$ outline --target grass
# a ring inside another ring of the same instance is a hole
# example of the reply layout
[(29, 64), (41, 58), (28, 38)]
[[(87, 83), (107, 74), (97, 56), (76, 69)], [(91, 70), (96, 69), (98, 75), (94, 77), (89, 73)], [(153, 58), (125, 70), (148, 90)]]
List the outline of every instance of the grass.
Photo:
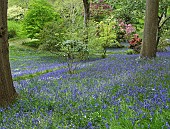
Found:
[(32, 128), (37, 129), (41, 128), (46, 129), (148, 129), (157, 129), (161, 128), (166, 129), (170, 129), (170, 86), (170, 75), (169, 71), (170, 67), (170, 61), (169, 52), (159, 53), (157, 58), (153, 60), (139, 60), (137, 55), (132, 55), (116, 54), (108, 56), (106, 59), (94, 59), (90, 61), (80, 63), (76, 70), (77, 72), (73, 75), (68, 74), (65, 62), (57, 56), (49, 53), (39, 52), (35, 50), (32, 50), (10, 46), (10, 57), (12, 72), (14, 79), (14, 84), (17, 91), (21, 96), (19, 100), (7, 110), (0, 108), (0, 127), (4, 129), (28, 129)]

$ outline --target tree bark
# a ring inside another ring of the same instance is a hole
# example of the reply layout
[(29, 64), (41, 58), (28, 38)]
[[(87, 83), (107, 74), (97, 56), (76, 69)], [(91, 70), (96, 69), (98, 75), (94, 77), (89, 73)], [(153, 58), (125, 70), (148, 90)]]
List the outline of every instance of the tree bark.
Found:
[(11, 72), (9, 60), (9, 51), (8, 46), (7, 29), (7, 10), (8, 0), (0, 0), (0, 106), (6, 107), (7, 106), (13, 102), (16, 99), (17, 95), (17, 94), (13, 85), (12, 77)]
[(89, 0), (83, 0), (84, 8), (84, 21), (85, 29), (84, 36), (85, 34), (84, 38), (85, 36), (84, 43), (86, 44), (86, 48), (87, 48), (88, 40), (88, 23), (90, 16), (90, 4)]
[(158, 16), (159, 4), (159, 0), (146, 0), (146, 6), (145, 19), (144, 32), (142, 48), (141, 53), (141, 57), (144, 58), (152, 58), (156, 57), (157, 48), (157, 44), (156, 40), (158, 27)]
[(84, 8), (84, 23), (87, 28), (89, 17), (90, 19), (90, 4), (89, 0), (83, 0)]

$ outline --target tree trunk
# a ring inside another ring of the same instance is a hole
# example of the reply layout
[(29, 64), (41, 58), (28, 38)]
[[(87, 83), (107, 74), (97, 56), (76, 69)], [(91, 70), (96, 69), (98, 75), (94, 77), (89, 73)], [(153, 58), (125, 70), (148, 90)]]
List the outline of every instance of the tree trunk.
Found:
[(89, 0), (83, 0), (84, 8), (84, 23), (87, 28), (88, 25), (88, 21), (90, 17), (90, 4)]
[(151, 58), (156, 57), (157, 45), (156, 39), (158, 26), (158, 16), (159, 4), (159, 0), (146, 0), (146, 6), (145, 19), (144, 32), (142, 48), (141, 53), (141, 57), (147, 58)]
[(7, 35), (7, 10), (8, 0), (0, 0), (0, 106), (7, 106), (15, 100), (17, 96), (17, 94), (13, 85), (12, 77), (11, 72), (9, 60), (8, 40)]
[[(84, 36), (85, 34), (84, 38), (85, 37), (84, 41), (87, 46), (88, 42), (88, 23), (90, 16), (90, 4), (89, 0), (83, 0), (84, 8), (84, 21), (85, 29)], [(87, 47), (86, 46), (86, 48), (87, 48)]]

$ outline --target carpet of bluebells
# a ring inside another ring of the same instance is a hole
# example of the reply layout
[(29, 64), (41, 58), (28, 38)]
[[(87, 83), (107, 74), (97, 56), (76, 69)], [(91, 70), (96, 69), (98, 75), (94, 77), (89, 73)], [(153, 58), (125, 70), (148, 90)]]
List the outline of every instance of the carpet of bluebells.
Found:
[(15, 88), (20, 95), (21, 96), (15, 104), (8, 108), (8, 110), (0, 107), (0, 129), (60, 129), (170, 129), (170, 52), (165, 52), (161, 53), (157, 53), (157, 59), (143, 60), (139, 59), (139, 55), (130, 55), (116, 54), (108, 56), (106, 59), (101, 59), (83, 62), (79, 63), (75, 73), (70, 75), (66, 66), (66, 63), (57, 61), (55, 58), (47, 57), (43, 56), (43, 58), (35, 55), (21, 56), (11, 56), (11, 65), (13, 78), (27, 74), (31, 74), (50, 69), (54, 69), (54, 70), (34, 77), (32, 78), (14, 81)]

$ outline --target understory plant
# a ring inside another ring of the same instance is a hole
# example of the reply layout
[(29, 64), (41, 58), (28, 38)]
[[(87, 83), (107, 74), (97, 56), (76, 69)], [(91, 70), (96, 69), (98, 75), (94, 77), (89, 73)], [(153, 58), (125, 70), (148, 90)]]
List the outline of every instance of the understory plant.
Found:
[(62, 21), (63, 20), (59, 20), (57, 21), (47, 22), (44, 26), (42, 30), (40, 32), (38, 37), (40, 44), (39, 48), (40, 50), (44, 50), (52, 52), (56, 52), (61, 50), (60, 49), (62, 48), (62, 43), (65, 39), (65, 32), (66, 30)]
[(117, 25), (115, 27), (117, 36), (116, 39), (120, 42), (126, 42), (136, 30), (134, 26), (132, 24), (128, 24), (123, 21), (124, 20), (119, 19)]
[(107, 48), (114, 46), (116, 43), (116, 45), (119, 44), (117, 40), (116, 41), (116, 36), (115, 29), (112, 27), (116, 24), (115, 23), (111, 18), (109, 19), (104, 20), (106, 21), (101, 21), (101, 22), (97, 24), (97, 28), (96, 33), (98, 44), (102, 49), (102, 57), (105, 58), (106, 56)]
[(110, 16), (113, 11), (112, 6), (111, 8), (111, 4), (110, 6), (106, 1), (102, 0), (97, 0), (99, 1), (95, 1), (91, 2), (90, 7), (90, 14), (93, 19), (97, 22), (99, 22), (103, 20), (105, 20), (103, 19), (107, 17)]
[(12, 6), (8, 8), (8, 13), (7, 11), (8, 15), (8, 20), (10, 20), (19, 21), (23, 19), (25, 11), (22, 7), (14, 5), (15, 6)]
[(129, 48), (133, 49), (136, 53), (140, 53), (142, 43), (142, 39), (140, 38), (139, 38), (138, 34), (134, 34), (132, 39), (128, 41), (130, 45)]
[(60, 51), (64, 52), (64, 55), (67, 59), (67, 65), (69, 73), (72, 74), (74, 73), (76, 68), (77, 68), (78, 62), (79, 61), (86, 59), (86, 58), (88, 55), (88, 51), (85, 44), (83, 42), (76, 40), (67, 40), (63, 42), (62, 45), (62, 50)]
[(23, 26), (25, 31), (27, 32), (27, 36), (30, 38), (35, 39), (37, 38), (40, 31), (41, 30), (43, 29), (44, 25), (48, 22), (57, 20), (59, 17), (59, 16), (55, 11), (52, 5), (50, 4), (45, 0), (36, 0), (34, 1), (30, 1), (28, 8), (28, 9), (25, 14), (23, 22)]

